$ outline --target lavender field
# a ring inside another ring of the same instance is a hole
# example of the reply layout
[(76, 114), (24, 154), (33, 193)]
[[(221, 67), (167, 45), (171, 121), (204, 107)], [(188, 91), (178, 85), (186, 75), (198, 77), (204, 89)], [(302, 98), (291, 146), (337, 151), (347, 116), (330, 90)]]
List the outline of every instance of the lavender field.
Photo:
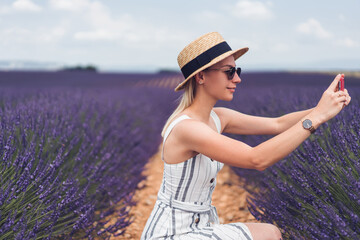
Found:
[[(1, 73), (0, 106), (1, 129), (0, 136), (0, 150), (2, 158), (0, 165), (0, 239), (38, 239), (59, 237), (61, 239), (101, 236), (106, 237), (109, 233), (120, 234), (129, 223), (127, 216), (130, 206), (134, 204), (131, 199), (138, 182), (143, 179), (141, 172), (148, 159), (156, 152), (161, 141), (160, 131), (167, 113), (167, 102), (161, 98), (167, 95), (159, 88), (145, 87), (131, 87), (137, 82), (151, 79), (152, 75), (126, 75), (122, 76), (79, 73)], [(117, 221), (105, 222), (106, 216), (116, 213)]]
[[(143, 178), (141, 174), (149, 158), (156, 152), (161, 141), (161, 129), (177, 103), (180, 93), (172, 91), (180, 79), (178, 74), (110, 74), (78, 72), (0, 72), (0, 153), (2, 157), (0, 165), (0, 239), (62, 239), (105, 238), (123, 234), (130, 223), (128, 217), (129, 208), (136, 203), (131, 200), (137, 185)], [(352, 103), (336, 117), (320, 128), (293, 153), (277, 164), (263, 172), (233, 168), (236, 173), (247, 180), (245, 188), (252, 194), (248, 201), (249, 209), (258, 220), (273, 223), (281, 228), (286, 239), (360, 239), (360, 158), (359, 150), (360, 116), (360, 78), (346, 77), (346, 87), (352, 97)], [(226, 106), (245, 113), (264, 116), (278, 116), (293, 111), (314, 107), (332, 79), (332, 75), (309, 73), (284, 73), (245, 73), (232, 102), (220, 102), (215, 106)], [(272, 136), (230, 136), (254, 146)], [(107, 221), (110, 214), (117, 216), (115, 220)]]
[[(245, 187), (251, 196), (247, 199), (249, 209), (257, 220), (275, 224), (282, 229), (285, 239), (360, 239), (360, 106), (360, 79), (347, 78), (346, 87), (352, 97), (351, 103), (338, 115), (323, 125), (298, 148), (283, 160), (263, 172), (234, 168), (235, 172), (246, 180)], [(219, 105), (235, 109), (248, 114), (273, 117), (292, 112), (315, 107), (323, 92), (334, 77), (298, 74), (294, 76), (287, 76), (293, 80), (286, 81), (284, 76), (273, 76), (283, 80), (283, 83), (276, 83), (275, 86), (266, 83), (255, 81), (242, 88), (232, 102), (227, 102)], [(273, 136), (242, 136), (229, 134), (229, 136), (255, 146)], [(294, 85), (291, 81), (295, 81)]]

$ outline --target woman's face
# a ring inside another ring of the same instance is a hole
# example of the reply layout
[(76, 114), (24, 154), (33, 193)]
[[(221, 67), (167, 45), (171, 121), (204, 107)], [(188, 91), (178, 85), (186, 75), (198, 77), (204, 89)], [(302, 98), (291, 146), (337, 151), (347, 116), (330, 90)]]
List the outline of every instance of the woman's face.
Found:
[[(241, 81), (240, 77), (235, 73), (233, 79), (229, 80), (226, 72), (223, 72), (228, 70), (232, 67), (236, 67), (233, 55), (230, 56), (208, 68), (208, 70), (203, 71), (204, 80), (202, 81), (204, 82), (203, 86), (209, 94), (213, 96), (219, 100), (231, 101), (233, 98), (233, 96), (237, 83), (240, 83)], [(220, 69), (218, 70), (209, 70), (211, 69)]]

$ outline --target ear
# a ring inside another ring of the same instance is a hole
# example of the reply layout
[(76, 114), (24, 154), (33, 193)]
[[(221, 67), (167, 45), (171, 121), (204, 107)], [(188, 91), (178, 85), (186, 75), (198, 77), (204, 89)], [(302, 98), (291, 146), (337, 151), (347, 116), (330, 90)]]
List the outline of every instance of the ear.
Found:
[(205, 77), (203, 72), (201, 70), (199, 73), (195, 74), (195, 79), (198, 84), (203, 84), (205, 81)]

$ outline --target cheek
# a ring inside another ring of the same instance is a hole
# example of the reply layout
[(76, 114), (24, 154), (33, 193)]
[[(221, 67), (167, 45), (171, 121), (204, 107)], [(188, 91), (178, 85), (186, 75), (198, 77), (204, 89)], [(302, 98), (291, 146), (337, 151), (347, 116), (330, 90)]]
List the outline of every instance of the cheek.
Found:
[(209, 85), (212, 92), (220, 92), (224, 90), (225, 88), (226, 90), (226, 82), (222, 81), (222, 79), (218, 78), (211, 78), (213, 79), (209, 79)]
[(213, 94), (216, 95), (221, 98), (221, 95), (222, 97), (227, 89), (226, 90), (226, 86), (225, 83), (219, 81), (219, 83), (218, 81), (215, 85), (214, 83), (214, 88), (211, 90), (213, 90)]

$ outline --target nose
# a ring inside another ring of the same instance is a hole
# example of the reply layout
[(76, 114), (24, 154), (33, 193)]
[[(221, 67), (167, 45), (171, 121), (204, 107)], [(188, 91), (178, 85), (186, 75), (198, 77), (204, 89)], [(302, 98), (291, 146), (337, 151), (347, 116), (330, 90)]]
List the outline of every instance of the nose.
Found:
[(232, 82), (236, 83), (240, 83), (241, 81), (241, 79), (237, 73), (235, 73), (234, 78), (233, 76)]

